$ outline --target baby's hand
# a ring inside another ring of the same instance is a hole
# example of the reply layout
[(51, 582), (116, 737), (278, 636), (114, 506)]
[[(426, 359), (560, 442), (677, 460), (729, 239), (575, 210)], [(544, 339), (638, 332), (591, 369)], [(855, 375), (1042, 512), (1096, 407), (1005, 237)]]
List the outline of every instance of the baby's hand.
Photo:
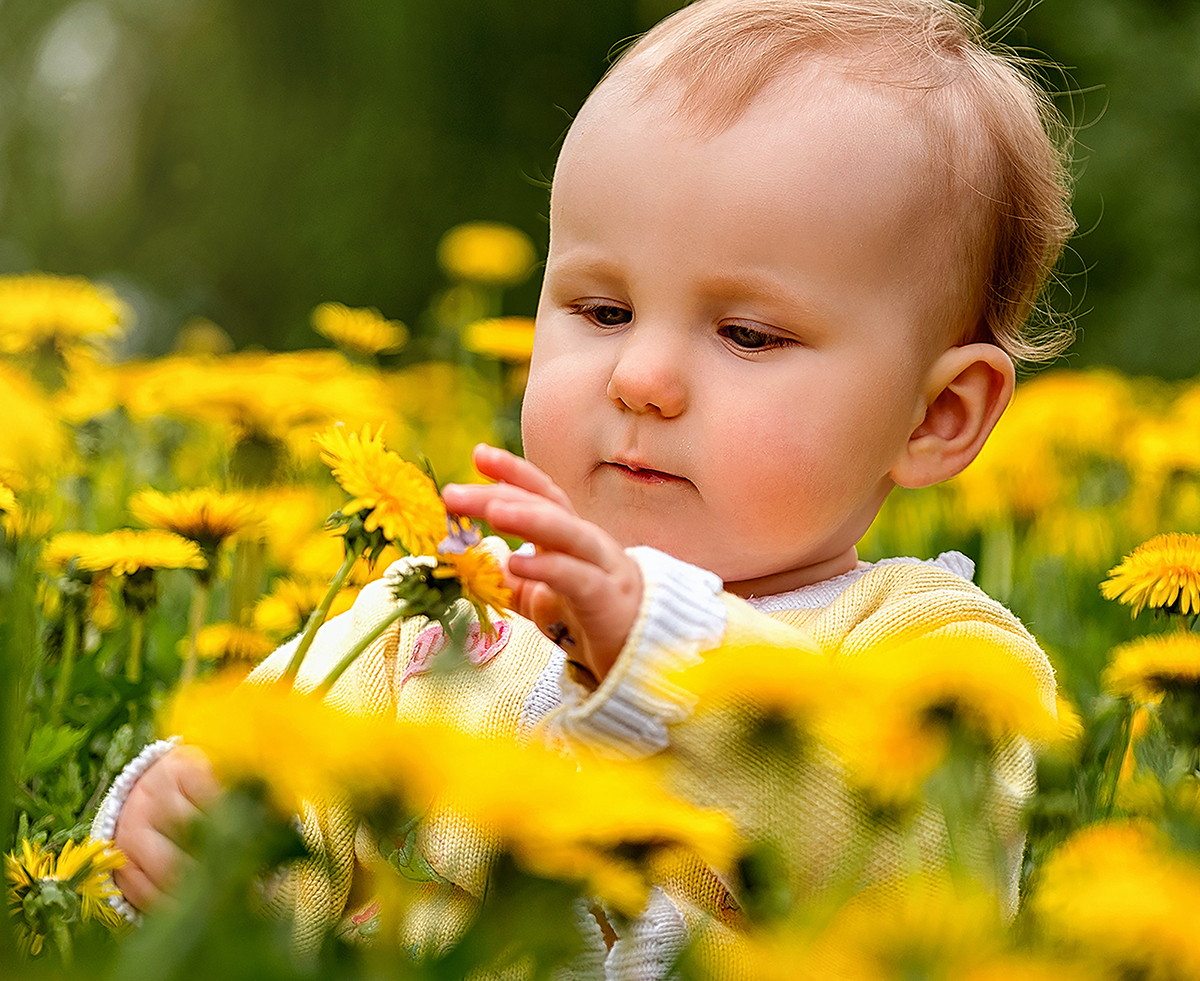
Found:
[(606, 676), (631, 631), (641, 604), (643, 585), (640, 567), (611, 535), (576, 514), (565, 494), (549, 477), (533, 465), (509, 452), (481, 444), (474, 449), (473, 460), (480, 473), (499, 482), (491, 485), (447, 485), (444, 489), (445, 504), (452, 513), (484, 519), (498, 532), (519, 537), (537, 546), (536, 555), (510, 555), (507, 571), (515, 610), (538, 625), (544, 634), (564, 648), (569, 659), (585, 666), (599, 681)]
[(114, 881), (127, 900), (139, 910), (146, 910), (171, 892), (180, 867), (186, 856), (176, 842), (179, 832), (198, 816), (205, 805), (218, 795), (220, 789), (207, 758), (194, 747), (180, 746), (155, 761), (134, 784), (121, 811), (114, 833), (114, 842), (126, 857), (126, 864), (113, 872)]

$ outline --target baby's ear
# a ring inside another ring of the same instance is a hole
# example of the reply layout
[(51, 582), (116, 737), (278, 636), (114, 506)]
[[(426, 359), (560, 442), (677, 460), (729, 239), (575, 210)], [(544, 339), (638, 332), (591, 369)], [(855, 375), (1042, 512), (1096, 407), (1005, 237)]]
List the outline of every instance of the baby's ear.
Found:
[(1010, 400), (1015, 384), (1015, 368), (1009, 355), (994, 344), (975, 343), (947, 349), (932, 365), (927, 376), (925, 414), (911, 434), (908, 442), (889, 475), (898, 486), (913, 488), (926, 486), (948, 479), (963, 470), (978, 454)]

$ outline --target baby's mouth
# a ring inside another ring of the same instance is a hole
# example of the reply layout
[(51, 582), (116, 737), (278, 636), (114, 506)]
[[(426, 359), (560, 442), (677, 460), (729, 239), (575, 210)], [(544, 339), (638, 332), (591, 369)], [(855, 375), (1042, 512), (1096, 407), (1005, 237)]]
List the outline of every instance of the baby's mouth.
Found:
[(649, 485), (682, 484), (687, 482), (686, 478), (677, 475), (632, 463), (612, 461), (606, 464), (611, 467), (621, 476), (633, 482)]

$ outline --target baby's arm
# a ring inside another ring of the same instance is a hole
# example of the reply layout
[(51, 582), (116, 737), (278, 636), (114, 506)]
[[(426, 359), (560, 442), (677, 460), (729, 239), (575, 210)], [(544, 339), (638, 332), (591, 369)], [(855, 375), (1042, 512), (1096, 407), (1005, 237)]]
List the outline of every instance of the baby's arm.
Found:
[(633, 628), (642, 601), (643, 583), (640, 566), (611, 535), (577, 515), (561, 489), (534, 465), (504, 450), (480, 444), (472, 457), (480, 473), (498, 482), (490, 485), (449, 485), (443, 490), (447, 507), (456, 514), (484, 519), (498, 532), (519, 537), (537, 546), (534, 555), (513, 554), (508, 561), (508, 582), (513, 591), (513, 608), (566, 650), (570, 659), (583, 667), (599, 682), (607, 675)]

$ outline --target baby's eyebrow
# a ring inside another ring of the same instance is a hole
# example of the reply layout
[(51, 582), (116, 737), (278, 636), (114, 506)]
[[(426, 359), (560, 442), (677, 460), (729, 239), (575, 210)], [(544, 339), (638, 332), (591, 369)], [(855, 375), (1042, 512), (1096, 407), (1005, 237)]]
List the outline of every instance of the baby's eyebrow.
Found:
[(566, 249), (552, 250), (548, 265), (560, 273), (567, 273), (593, 277), (605, 280), (621, 280), (625, 275), (620, 265), (602, 253), (584, 244)]
[(769, 274), (759, 273), (751, 268), (707, 277), (697, 284), (697, 292), (702, 296), (725, 300), (755, 300), (766, 297), (773, 307), (783, 309), (801, 318), (807, 323), (818, 324), (830, 324), (836, 321), (836, 311), (825, 308), (796, 286)]

